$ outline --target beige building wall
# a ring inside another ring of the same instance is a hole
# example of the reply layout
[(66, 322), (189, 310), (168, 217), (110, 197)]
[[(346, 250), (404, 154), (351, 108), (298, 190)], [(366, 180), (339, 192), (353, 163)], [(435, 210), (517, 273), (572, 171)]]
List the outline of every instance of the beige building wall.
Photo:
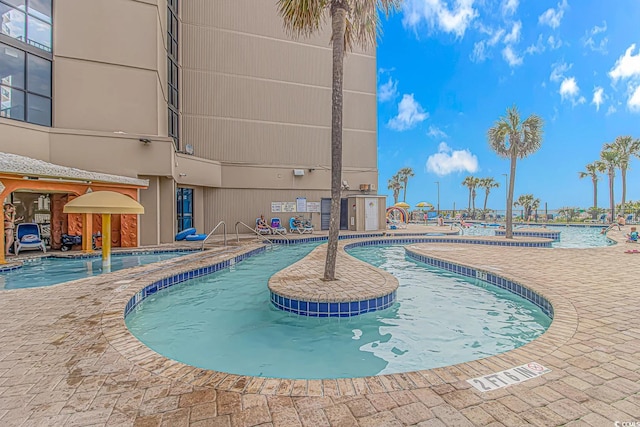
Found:
[[(209, 228), (221, 220), (231, 223), (241, 219), (253, 223), (260, 212), (265, 213), (271, 201), (295, 201), (295, 197), (305, 197), (309, 200), (330, 196), (330, 149), (332, 56), (328, 31), (310, 39), (293, 40), (282, 30), (282, 21), (273, 2), (246, 0), (222, 1), (193, 0), (182, 3), (181, 61), (182, 141), (192, 145), (196, 156), (219, 161), (222, 166), (222, 189), (204, 188), (206, 224)], [(377, 184), (376, 62), (375, 53), (356, 52), (348, 55), (345, 61), (343, 155), (343, 180), (347, 181), (351, 190), (345, 192), (345, 196), (358, 189), (360, 184)], [(304, 169), (305, 176), (294, 176), (293, 169)], [(260, 189), (258, 193), (245, 190)]]
[[(53, 127), (47, 128), (0, 117), (0, 151), (19, 154), (70, 167), (149, 179), (150, 187), (139, 194), (147, 213), (140, 218), (141, 244), (171, 243), (176, 232), (176, 187), (194, 188), (194, 225), (204, 234), (223, 219), (231, 230), (238, 219), (251, 225), (260, 212), (271, 218), (271, 201), (294, 201), (298, 196), (314, 202), (330, 195), (331, 52), (328, 32), (309, 39), (292, 40), (284, 32), (274, 2), (249, 0), (182, 0), (180, 36), (181, 77), (180, 90), (181, 130), (181, 152), (190, 143), (194, 154), (176, 153), (173, 141), (167, 137), (167, 99), (166, 0), (55, 0), (53, 23)], [(354, 52), (345, 58), (343, 178), (350, 185), (344, 196), (359, 194), (359, 184), (377, 184), (376, 111), (376, 53)], [(316, 228), (320, 228), (320, 214), (312, 214)], [(304, 170), (304, 176), (294, 176), (293, 169)]]

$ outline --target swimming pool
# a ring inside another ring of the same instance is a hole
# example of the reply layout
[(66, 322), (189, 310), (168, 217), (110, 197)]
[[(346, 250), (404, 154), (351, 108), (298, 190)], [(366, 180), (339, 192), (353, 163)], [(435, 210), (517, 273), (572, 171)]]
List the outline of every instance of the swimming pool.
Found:
[[(0, 289), (15, 289), (48, 286), (92, 276), (102, 273), (102, 260), (100, 256), (89, 258), (63, 258), (47, 257), (26, 261), (21, 268), (6, 272), (0, 273)], [(114, 271), (157, 262), (185, 255), (193, 252), (177, 251), (131, 254), (123, 254), (111, 253), (111, 271)]]
[(510, 293), (490, 285), (430, 267), (408, 258), (401, 246), (367, 246), (349, 250), (353, 255), (394, 274), (400, 281), (397, 303), (388, 309), (349, 318), (320, 318), (300, 316), (275, 309), (269, 302), (268, 279), (273, 273), (302, 258), (315, 247), (318, 243), (281, 246), (252, 257), (225, 270), (160, 291), (144, 300), (125, 319), (129, 330), (147, 346), (169, 358), (194, 366), (241, 375), (306, 379), (356, 377), (433, 368), (478, 359), (519, 347), (543, 333), (551, 321), (538, 307)]
[[(555, 232), (560, 232), (560, 240), (552, 243), (552, 248), (583, 248), (608, 246), (614, 243), (604, 235), (600, 234), (602, 227), (569, 226), (557, 225), (548, 225), (547, 230)], [(480, 225), (475, 225), (462, 231), (464, 235), (475, 236), (494, 236), (496, 227), (484, 227)], [(513, 231), (522, 230), (526, 230), (527, 226), (516, 226)], [(531, 225), (531, 228), (540, 228), (540, 226)]]

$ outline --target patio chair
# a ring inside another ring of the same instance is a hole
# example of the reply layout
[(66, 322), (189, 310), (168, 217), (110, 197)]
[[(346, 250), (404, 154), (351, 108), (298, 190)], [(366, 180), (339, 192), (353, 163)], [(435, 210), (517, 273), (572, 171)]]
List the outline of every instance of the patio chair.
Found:
[(263, 234), (271, 234), (271, 227), (270, 229), (268, 225), (259, 226), (262, 220), (259, 216), (255, 222), (255, 229), (256, 233)]
[(281, 234), (287, 234), (287, 230), (285, 226), (284, 228), (281, 223), (280, 218), (274, 217), (275, 218), (271, 218), (270, 224), (272, 231), (273, 229), (274, 234), (280, 233)]
[(46, 253), (46, 248), (44, 242), (41, 237), (40, 229), (38, 223), (21, 223), (16, 225), (14, 247), (14, 252), (17, 256), (22, 249), (39, 249)]
[(309, 224), (301, 222), (303, 221), (298, 222), (302, 225), (296, 225), (296, 219), (295, 217), (291, 217), (289, 221), (289, 228), (291, 233), (296, 233), (302, 234), (309, 233), (309, 234), (313, 233), (313, 228), (314, 227)]

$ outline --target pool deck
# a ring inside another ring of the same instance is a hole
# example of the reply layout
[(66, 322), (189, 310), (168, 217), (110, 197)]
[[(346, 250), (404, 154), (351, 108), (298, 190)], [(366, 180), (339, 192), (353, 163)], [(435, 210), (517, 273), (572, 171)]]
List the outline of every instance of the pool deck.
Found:
[[(623, 231), (610, 231), (608, 235), (622, 243), (609, 247), (582, 249), (549, 249), (434, 243), (408, 245), (412, 251), (491, 272), (520, 283), (547, 297), (555, 308), (555, 318), (549, 330), (534, 342), (507, 353), (453, 366), (416, 372), (354, 379), (298, 381), (245, 377), (194, 368), (166, 359), (148, 349), (129, 334), (122, 319), (123, 304), (144, 284), (184, 268), (184, 262), (176, 259), (50, 287), (14, 290), (0, 293), (0, 425), (5, 426), (127, 426), (400, 426), (457, 426), (480, 425), (505, 426), (530, 425), (609, 426), (616, 422), (640, 422), (640, 253), (628, 254), (624, 251), (640, 246), (623, 243)], [(522, 365), (534, 361), (552, 370), (546, 374), (514, 385), (483, 393), (472, 387), (466, 380)], [(245, 245), (189, 255), (196, 265), (228, 258), (257, 246), (255, 240), (247, 239)], [(437, 227), (410, 226), (408, 230), (393, 230), (399, 233), (414, 230), (438, 232)], [(343, 280), (360, 281), (355, 271)]]

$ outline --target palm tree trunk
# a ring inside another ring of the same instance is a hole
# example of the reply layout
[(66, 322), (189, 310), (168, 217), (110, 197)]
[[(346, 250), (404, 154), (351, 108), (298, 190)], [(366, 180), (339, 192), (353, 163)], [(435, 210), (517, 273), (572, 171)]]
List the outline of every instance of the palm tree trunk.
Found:
[(509, 181), (509, 185), (507, 202), (506, 213), (506, 227), (505, 236), (508, 240), (513, 238), (512, 219), (512, 212), (514, 187), (515, 183), (516, 163), (517, 159), (516, 155), (512, 152), (511, 157), (510, 172)]
[(626, 189), (626, 167), (621, 167), (622, 189), (621, 210), (622, 215), (623, 214), (625, 213), (625, 209)]
[(615, 222), (615, 211), (614, 190), (614, 177), (615, 177), (614, 173), (609, 172), (609, 177), (610, 199), (611, 218), (611, 222)]
[(469, 188), (469, 195), (468, 208), (470, 214), (471, 211), (471, 198), (472, 190), (470, 186)]
[(596, 179), (592, 179), (593, 184), (594, 188), (594, 201), (593, 206), (594, 208), (592, 214), (592, 219), (595, 220), (597, 219), (597, 181)]
[(331, 205), (329, 231), (324, 276), (324, 280), (329, 281), (335, 280), (335, 275), (338, 244), (339, 225), (341, 200), (342, 144), (343, 83), (344, 39), (346, 24), (347, 5), (346, 0), (332, 0), (331, 7), (332, 31), (333, 76), (332, 81), (332, 97), (331, 162)]
[(483, 210), (482, 217), (484, 221), (486, 218), (486, 213), (487, 207), (486, 209), (488, 198), (489, 192), (487, 188), (485, 195), (485, 198), (483, 206)]
[(404, 185), (403, 202), (406, 202), (406, 196), (407, 188), (408, 178), (403, 181)]

